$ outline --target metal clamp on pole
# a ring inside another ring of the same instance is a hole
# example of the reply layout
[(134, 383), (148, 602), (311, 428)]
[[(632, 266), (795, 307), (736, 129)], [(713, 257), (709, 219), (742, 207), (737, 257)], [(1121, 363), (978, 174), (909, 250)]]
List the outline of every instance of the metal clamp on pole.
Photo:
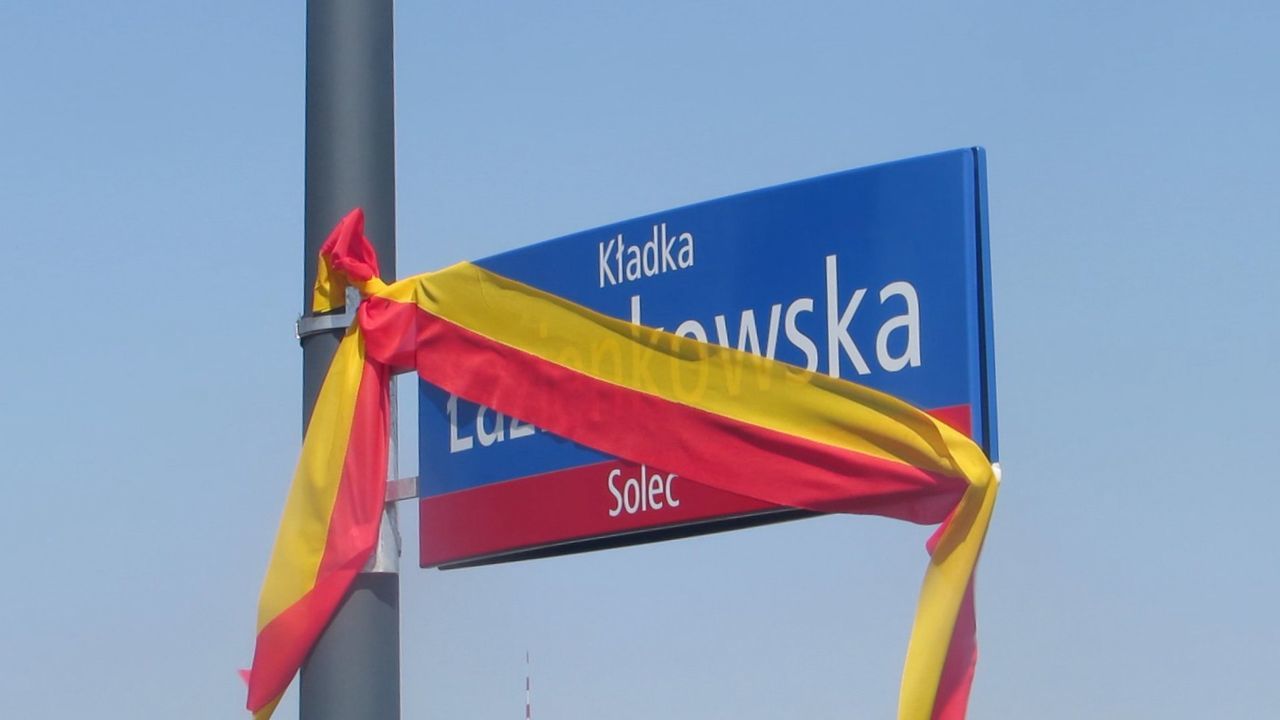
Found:
[(345, 305), (342, 312), (319, 315), (301, 316), (295, 322), (295, 337), (300, 340), (308, 336), (338, 330), (345, 330), (354, 322), (359, 304), (361, 300), (359, 292), (353, 288), (349, 287), (345, 289)]
[(387, 486), (386, 503), (393, 503), (418, 498), (418, 476), (409, 476), (389, 481)]
[[(388, 487), (379, 532), (378, 545), (361, 572), (368, 573), (398, 573), (402, 544), (398, 524), (398, 512), (395, 502), (391, 497), (391, 488), (401, 489), (398, 468), (398, 397), (396, 380), (391, 378), (389, 390), (389, 439), (387, 473)], [(415, 491), (417, 478), (412, 478)]]

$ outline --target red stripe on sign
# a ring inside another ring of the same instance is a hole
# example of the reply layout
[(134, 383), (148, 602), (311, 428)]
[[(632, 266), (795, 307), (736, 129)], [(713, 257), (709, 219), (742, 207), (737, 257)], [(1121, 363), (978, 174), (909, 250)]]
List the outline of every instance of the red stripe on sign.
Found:
[(696, 523), (702, 521), (783, 509), (778, 506), (716, 489), (659, 469), (619, 460), (615, 460), (429, 497), (420, 501), (420, 564), (425, 567), (580, 540)]
[(970, 406), (966, 404), (957, 405), (926, 410), (927, 413), (972, 438), (972, 415)]
[[(676, 476), (667, 484), (668, 473), (645, 466), (646, 486), (639, 486), (640, 465), (618, 459), (570, 469), (555, 471), (420, 499), (420, 565), (429, 567), (576, 541), (673, 527), (785, 509), (781, 506), (730, 493)], [(936, 409), (929, 413), (967, 434), (970, 414), (967, 405)], [(668, 500), (668, 495), (678, 503), (673, 506)]]

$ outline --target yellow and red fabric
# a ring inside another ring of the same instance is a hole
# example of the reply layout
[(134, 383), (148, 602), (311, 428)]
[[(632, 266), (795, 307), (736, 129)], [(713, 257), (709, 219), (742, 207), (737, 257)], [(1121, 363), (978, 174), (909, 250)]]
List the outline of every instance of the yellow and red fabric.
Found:
[[(409, 368), (446, 391), (625, 460), (660, 467), (690, 481), (776, 505), (826, 512), (872, 514), (941, 526), (928, 543), (930, 556), (907, 653), (898, 714), (903, 720), (957, 720), (964, 717), (976, 656), (972, 577), (996, 499), (996, 470), (968, 436), (904, 402), (865, 387), (752, 355), (620, 321), (467, 263), (383, 285), (358, 209), (344, 219), (324, 246), (315, 297), (317, 311), (340, 304), (345, 282), (367, 295), (326, 380), (308, 434), (263, 594), (249, 708), (268, 708), (282, 692), (342, 595), (331, 588), (345, 587), (376, 545), (377, 519), (386, 462), (386, 381), (392, 369)], [(286, 539), (286, 532), (310, 533), (304, 543)], [(335, 534), (343, 548), (326, 562)]]
[[(376, 543), (385, 496), (389, 433), (388, 367), (368, 360), (362, 334), (349, 331), (340, 344), (314, 406), (259, 601), (256, 648), (249, 676), (248, 707), (259, 720), (268, 718), (357, 573), (362, 569)], [(336, 266), (322, 260), (316, 292), (329, 291), (335, 294), (316, 301), (317, 310), (333, 309), (331, 298), (342, 304), (346, 283), (379, 288), (377, 261), (368, 244), (338, 251), (342, 262)], [(330, 236), (322, 251), (329, 255), (341, 238), (364, 235), (362, 215), (349, 215)]]

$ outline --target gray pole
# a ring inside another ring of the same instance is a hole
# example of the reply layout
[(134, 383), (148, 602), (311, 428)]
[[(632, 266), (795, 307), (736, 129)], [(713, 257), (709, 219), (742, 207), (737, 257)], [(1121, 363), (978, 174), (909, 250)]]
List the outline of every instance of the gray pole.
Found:
[[(305, 248), (303, 256), (304, 312), (309, 315), (319, 247), (340, 218), (355, 206), (365, 208), (366, 232), (377, 251), (384, 280), (395, 278), (393, 0), (308, 0), (306, 33)], [(400, 716), (398, 575), (395, 543), (380, 543), (379, 556), (357, 579), (304, 664), (300, 684), (300, 720), (398, 720)], [(336, 330), (303, 336), (303, 420), (305, 426), (342, 333)], [(394, 521), (394, 508), (384, 519), (384, 533)]]

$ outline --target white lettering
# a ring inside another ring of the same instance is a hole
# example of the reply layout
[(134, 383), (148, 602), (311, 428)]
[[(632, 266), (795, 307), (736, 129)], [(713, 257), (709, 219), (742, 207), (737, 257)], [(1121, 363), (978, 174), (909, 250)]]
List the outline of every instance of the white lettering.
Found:
[[(622, 478), (622, 470), (615, 468), (607, 475), (607, 487), (613, 499), (613, 507), (608, 511), (609, 517), (617, 517), (623, 514), (632, 515), (638, 513), (680, 507), (681, 501), (675, 496), (672, 485), (676, 475), (656, 473), (650, 475), (645, 465), (640, 466), (638, 477)], [(619, 479), (623, 479), (621, 489), (617, 483)]]
[(598, 277), (598, 286), (602, 288), (658, 275), (666, 272), (689, 268), (694, 265), (694, 235), (687, 231), (674, 236), (669, 236), (666, 222), (652, 225), (650, 238), (640, 244), (628, 245), (623, 234), (619, 233), (605, 241), (597, 243)]
[(616, 517), (622, 512), (623, 502), (622, 496), (615, 485), (614, 480), (621, 475), (621, 470), (615, 469), (609, 473), (608, 480), (608, 487), (611, 494), (614, 498), (616, 503), (615, 507), (609, 511), (609, 517)]
[(628, 246), (626, 250), (627, 257), (625, 269), (625, 278), (628, 280), (638, 280), (641, 276), (641, 255), (640, 248), (633, 246)]
[(604, 242), (599, 244), (599, 287), (603, 288), (607, 279), (609, 284), (613, 285), (617, 284), (617, 279), (614, 275), (613, 270), (609, 261), (614, 247), (614, 242), (621, 242), (621, 234), (609, 240), (607, 246)]
[[(917, 289), (907, 279), (891, 282), (878, 289), (879, 307), (861, 308), (870, 288), (845, 288), (842, 296), (838, 274), (838, 255), (825, 257), (825, 339), (822, 322), (816, 315), (816, 295), (768, 305), (767, 328), (759, 327), (756, 307), (711, 316), (711, 322), (690, 318), (675, 325), (674, 334), (706, 343), (712, 330), (718, 345), (774, 360), (777, 356), (779, 336), (785, 334), (783, 357), (810, 372), (821, 372), (822, 346), (825, 342), (828, 375), (870, 375), (871, 368), (858, 345), (871, 346), (873, 327), (876, 369), (896, 373), (922, 364), (921, 306)], [(693, 236), (689, 233), (669, 236), (664, 224), (654, 224), (650, 240), (642, 245), (627, 246), (621, 234), (599, 244), (599, 280), (602, 285), (621, 283), (640, 275), (686, 267), (681, 258), (671, 259), (672, 252), (687, 253), (691, 263)], [(537, 426), (468, 402), (465, 411), (456, 396), (450, 395), (446, 404), (451, 454), (483, 447), (538, 434)], [(619, 512), (654, 509), (653, 497), (661, 508), (676, 506), (669, 499), (652, 496), (651, 478), (639, 477), (633, 490), (618, 485)], [(655, 378), (666, 369), (653, 366), (653, 353), (644, 352), (644, 345), (657, 342), (653, 336), (637, 334), (645, 343), (632, 343), (632, 380), (646, 387), (655, 385)], [(592, 366), (599, 368), (603, 362), (621, 366), (625, 345), (604, 345), (592, 351)], [(642, 295), (632, 294), (629, 299), (630, 322), (643, 326)], [(730, 391), (738, 392), (744, 369), (732, 365), (728, 379)], [(680, 300), (678, 296), (660, 299), (668, 309)], [(732, 329), (727, 319), (737, 314), (739, 326)], [(846, 359), (852, 365), (853, 373), (841, 367)], [(673, 357), (672, 368), (680, 368), (678, 357)], [(676, 382), (686, 382), (694, 376), (681, 376)], [(623, 256), (631, 258), (624, 267)]]
[(491, 446), (497, 442), (502, 442), (505, 438), (505, 434), (503, 422), (505, 416), (501, 413), (495, 413), (494, 428), (492, 432), (485, 428), (485, 417), (489, 409), (485, 406), (481, 405), (478, 409), (476, 424), (476, 434), (482, 447), (487, 447)]
[(464, 438), (458, 436), (458, 399), (456, 395), (450, 394), (446, 404), (446, 409), (448, 417), (450, 433), (450, 452), (451, 454), (471, 449), (473, 445), (472, 437), (469, 435)]
[(688, 232), (684, 232), (677, 238), (680, 242), (684, 243), (678, 253), (678, 264), (681, 269), (687, 268), (693, 266), (694, 262), (694, 238), (692, 234)]
[(661, 227), (662, 253), (662, 272), (678, 269), (675, 257), (672, 254), (675, 244), (676, 238), (668, 238), (666, 228), (666, 224), (662, 222)]
[[(758, 330), (753, 309), (748, 309), (741, 312), (737, 344), (737, 349), (760, 356), (761, 352)], [(775, 356), (777, 341), (779, 320), (781, 313), (781, 304), (773, 304), (770, 309), (770, 317), (766, 342), (763, 356), (771, 359)], [(714, 319), (717, 335), (717, 342), (723, 347), (729, 347), (727, 323), (724, 315), (717, 315)]]
[[(748, 309), (741, 312), (737, 349), (747, 351), (759, 356), (759, 343), (753, 310)], [(724, 315), (717, 315), (714, 319), (717, 335), (717, 343), (726, 348), (730, 347), (726, 319)]]
[(661, 271), (659, 264), (659, 248), (658, 227), (655, 225), (651, 240), (644, 243), (642, 251), (643, 267), (643, 272), (646, 277), (652, 276), (657, 274)]
[(694, 320), (687, 320), (679, 325), (675, 330), (675, 334), (695, 339), (701, 342), (707, 342), (708, 338), (705, 330), (701, 324)]
[[(886, 371), (897, 372), (908, 366), (920, 367), (919, 316), (918, 297), (913, 285), (904, 281), (898, 281), (889, 284), (882, 289), (879, 296), (882, 304), (890, 297), (896, 295), (905, 298), (907, 308), (905, 313), (894, 317), (884, 322), (876, 335), (876, 352), (879, 363)], [(907, 336), (905, 351), (897, 357), (890, 355), (888, 346), (890, 333), (899, 328), (905, 328)]]
[(508, 435), (509, 439), (515, 439), (532, 435), (536, 432), (536, 427), (530, 424), (523, 422), (513, 416), (510, 420), (510, 425)]
[(537, 432), (536, 426), (505, 415), (501, 413), (495, 413), (491, 429), (486, 418), (492, 409), (481, 405), (476, 406), (476, 421), (475, 438), (470, 434), (463, 436), (459, 434), (459, 399), (455, 394), (450, 394), (446, 403), (446, 412), (448, 417), (450, 438), (449, 443), (451, 454), (469, 450), (474, 447), (474, 440), (478, 438), (482, 447), (490, 447), (505, 440), (531, 436)]
[(869, 374), (870, 370), (848, 331), (859, 305), (866, 292), (865, 288), (858, 289), (851, 297), (843, 312), (839, 310), (836, 255), (828, 255), (826, 259), (827, 338), (828, 344), (828, 374), (832, 377), (840, 377), (840, 350), (843, 349), (848, 355), (859, 375)]
[(634, 514), (641, 510), (642, 494), (640, 483), (636, 478), (631, 478), (626, 481), (624, 488), (623, 496), (625, 511), (629, 514)]
[(814, 302), (812, 298), (799, 298), (791, 303), (787, 310), (785, 318), (785, 330), (787, 338), (795, 347), (803, 352), (806, 359), (805, 368), (812, 372), (817, 370), (818, 364), (818, 354), (817, 347), (811, 339), (800, 331), (796, 323), (799, 312), (813, 312)]
[(648, 504), (650, 509), (658, 510), (663, 507), (661, 499), (663, 489), (663, 478), (658, 474), (653, 474), (649, 480), (648, 493)]
[[(630, 322), (636, 325), (643, 325), (641, 317), (641, 298), (638, 294), (631, 297), (631, 309)], [(663, 327), (660, 326), (655, 328), (659, 331), (664, 331)]]

